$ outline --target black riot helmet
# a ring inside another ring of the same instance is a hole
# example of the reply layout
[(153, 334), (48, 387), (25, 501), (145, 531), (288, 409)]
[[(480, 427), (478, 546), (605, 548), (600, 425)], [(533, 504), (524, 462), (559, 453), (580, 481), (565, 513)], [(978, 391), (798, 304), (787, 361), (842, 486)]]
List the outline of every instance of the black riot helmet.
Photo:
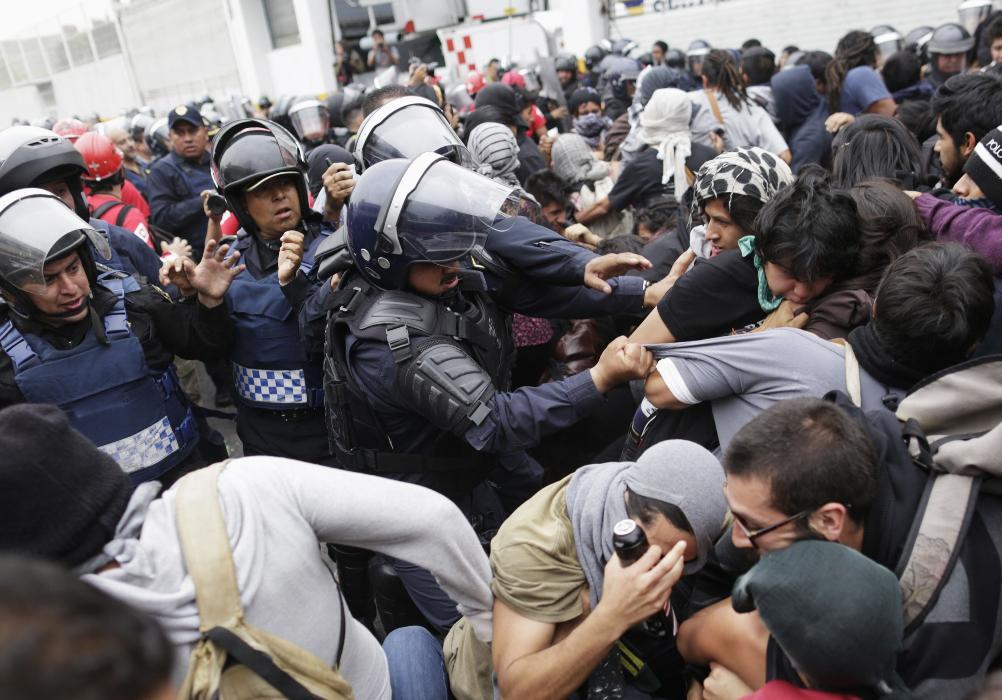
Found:
[(612, 53), (616, 55), (625, 56), (629, 56), (632, 51), (638, 47), (637, 42), (627, 38), (620, 38), (612, 43)]
[(412, 159), (424, 153), (434, 152), (461, 166), (473, 169), (475, 165), (474, 157), (455, 133), (439, 107), (429, 100), (415, 95), (396, 99), (384, 104), (366, 117), (358, 131), (353, 153), (359, 173), (378, 162), (394, 158)]
[(554, 62), (554, 67), (556, 71), (570, 71), (577, 75), (578, 63), (576, 57), (572, 54), (563, 53), (557, 56)]
[(933, 32), (926, 47), (930, 56), (939, 54), (948, 55), (967, 53), (974, 46), (974, 39), (964, 27), (957, 23), (946, 23), (936, 28)]
[(299, 99), (296, 95), (281, 95), (269, 111), (269, 119), (280, 125), (287, 130), (291, 130), (292, 126), (289, 117), (289, 110), (294, 103)]
[(167, 155), (170, 149), (170, 142), (168, 120), (165, 116), (151, 122), (146, 128), (144, 134), (144, 140), (148, 148), (155, 158), (160, 158)]
[(874, 39), (876, 45), (884, 59), (901, 50), (904, 48), (904, 39), (899, 32), (889, 25), (878, 25), (869, 31)]
[(928, 59), (927, 50), (927, 45), (933, 34), (934, 28), (930, 26), (920, 26), (907, 33), (904, 40), (905, 50), (909, 50), (918, 55), (922, 63), (926, 63)]
[(300, 144), (293, 135), (276, 123), (261, 119), (244, 119), (232, 122), (223, 127), (214, 139), (210, 165), (212, 177), (218, 192), (226, 198), (229, 207), (244, 230), (256, 235), (258, 230), (244, 203), (244, 193), (277, 176), (291, 176), (295, 183), (299, 199), (301, 217), (309, 211), (307, 167)]
[(19, 189), (39, 186), (53, 181), (64, 180), (72, 193), (75, 213), (84, 220), (88, 220), (90, 215), (83, 193), (81, 178), (87, 171), (83, 157), (70, 141), (49, 130), (28, 126), (13, 126), (0, 132), (0, 195)]
[(598, 45), (595, 45), (590, 47), (585, 51), (584, 56), (586, 67), (589, 71), (595, 71), (597, 68), (608, 52), (602, 47)]
[(666, 66), (680, 70), (684, 70), (686, 66), (686, 54), (681, 49), (675, 48), (671, 48), (665, 53), (664, 64)]

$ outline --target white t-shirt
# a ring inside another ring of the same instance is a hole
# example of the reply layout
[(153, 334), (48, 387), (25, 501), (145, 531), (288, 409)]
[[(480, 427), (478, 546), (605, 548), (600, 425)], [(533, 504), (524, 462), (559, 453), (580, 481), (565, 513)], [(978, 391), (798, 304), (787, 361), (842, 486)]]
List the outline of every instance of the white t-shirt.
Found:
[(708, 134), (719, 128), (724, 128), (724, 139), (727, 149), (758, 146), (771, 153), (778, 155), (789, 149), (787, 143), (766, 111), (750, 100), (742, 105), (740, 110), (735, 109), (722, 94), (716, 92), (716, 101), (724, 121), (723, 126), (717, 121), (706, 92), (701, 90), (688, 93), (692, 102), (699, 108), (691, 123), (690, 131), (693, 140), (708, 146), (713, 146)]

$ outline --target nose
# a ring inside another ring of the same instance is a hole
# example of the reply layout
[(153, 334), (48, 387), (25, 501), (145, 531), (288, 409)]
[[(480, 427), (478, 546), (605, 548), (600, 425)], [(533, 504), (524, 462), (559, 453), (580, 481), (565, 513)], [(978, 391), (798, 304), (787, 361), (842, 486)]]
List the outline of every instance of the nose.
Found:
[(740, 549), (748, 548), (752, 548), (753, 544), (749, 538), (744, 533), (735, 520), (731, 527), (731, 539), (734, 546)]
[(60, 296), (67, 297), (74, 297), (78, 295), (80, 291), (80, 287), (74, 279), (69, 274), (63, 273), (58, 276), (55, 282)]

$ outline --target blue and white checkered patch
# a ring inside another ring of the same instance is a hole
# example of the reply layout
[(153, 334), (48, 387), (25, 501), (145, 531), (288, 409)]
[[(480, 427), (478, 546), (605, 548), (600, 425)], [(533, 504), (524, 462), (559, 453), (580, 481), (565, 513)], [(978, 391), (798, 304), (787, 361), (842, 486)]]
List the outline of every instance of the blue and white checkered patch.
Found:
[(303, 370), (273, 370), (249, 368), (233, 363), (236, 392), (246, 401), (279, 405), (304, 405), (308, 403), (307, 383)]
[(113, 458), (127, 474), (155, 465), (175, 452), (179, 449), (178, 441), (167, 416), (136, 434), (99, 447), (104, 452)]

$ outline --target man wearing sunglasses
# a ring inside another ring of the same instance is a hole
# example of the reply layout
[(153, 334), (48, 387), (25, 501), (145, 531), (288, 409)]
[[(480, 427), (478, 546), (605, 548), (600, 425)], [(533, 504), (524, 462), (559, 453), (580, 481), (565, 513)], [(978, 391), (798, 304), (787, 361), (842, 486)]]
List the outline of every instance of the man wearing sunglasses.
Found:
[[(724, 491), (733, 519), (729, 542), (718, 542), (718, 554), (731, 545), (754, 558), (785, 549), (797, 541), (814, 539), (837, 542), (856, 550), (892, 571), (898, 571), (916, 521), (920, 516), (929, 475), (919, 466), (884, 458), (883, 446), (874, 443), (860, 423), (834, 404), (810, 397), (783, 401), (753, 419), (734, 436), (724, 457), (725, 479)], [(981, 495), (971, 525), (957, 550), (959, 557), (927, 615), (908, 627), (897, 669), (917, 698), (964, 697), (999, 654), (1000, 580), (1002, 573), (1002, 505), (996, 497)], [(799, 677), (786, 652), (770, 636), (756, 614), (737, 614), (728, 598), (690, 617), (680, 628), (678, 648), (690, 663), (722, 665), (752, 688), (776, 678), (800, 685)], [(819, 628), (818, 634), (839, 634), (837, 626)]]

